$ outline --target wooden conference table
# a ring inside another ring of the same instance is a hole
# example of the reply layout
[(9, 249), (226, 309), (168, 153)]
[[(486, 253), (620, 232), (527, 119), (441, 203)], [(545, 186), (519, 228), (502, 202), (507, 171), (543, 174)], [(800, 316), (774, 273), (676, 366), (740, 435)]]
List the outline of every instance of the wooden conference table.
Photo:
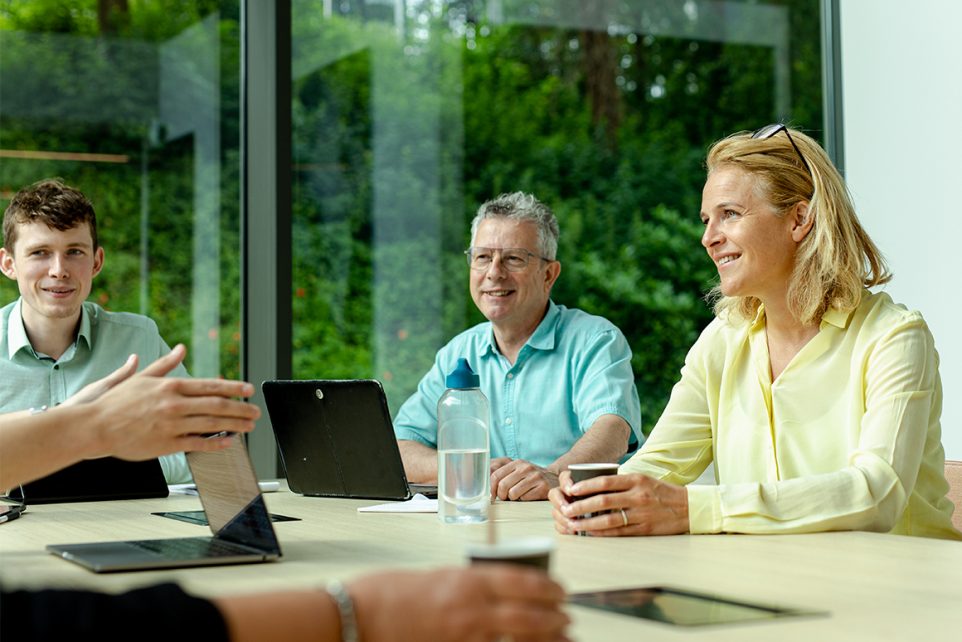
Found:
[[(723, 640), (821, 640), (958, 640), (962, 632), (962, 543), (870, 533), (849, 532), (806, 535), (756, 536), (727, 535), (605, 539), (555, 535), (548, 503), (498, 503), (496, 524), (501, 537), (550, 536), (557, 542), (551, 572), (571, 592), (638, 586), (665, 585), (749, 601), (826, 612), (823, 616), (793, 617), (754, 623), (685, 628), (578, 607), (570, 607), (573, 639), (585, 641)], [(55, 586), (88, 588), (112, 592), (163, 581), (177, 581), (190, 591), (206, 595), (321, 586), (332, 578), (346, 579), (388, 567), (418, 569), (464, 564), (465, 546), (485, 539), (485, 526), (441, 525), (434, 514), (358, 513), (356, 508), (377, 503), (373, 501), (307, 498), (283, 491), (264, 494), (270, 511), (303, 520), (275, 523), (284, 556), (279, 563), (98, 575), (44, 552), (49, 543), (208, 535), (207, 528), (151, 515), (155, 511), (199, 510), (199, 499), (191, 496), (172, 496), (165, 499), (33, 506), (18, 520), (0, 525), (0, 581), (6, 588)]]

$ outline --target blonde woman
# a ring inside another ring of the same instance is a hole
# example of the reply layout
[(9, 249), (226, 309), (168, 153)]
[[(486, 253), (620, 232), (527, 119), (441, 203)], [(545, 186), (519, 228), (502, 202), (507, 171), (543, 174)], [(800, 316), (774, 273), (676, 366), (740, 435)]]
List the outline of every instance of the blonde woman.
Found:
[[(794, 533), (839, 530), (865, 530), (962, 540), (951, 524), (952, 504), (947, 498), (940, 424), (942, 393), (933, 338), (921, 315), (893, 302), (887, 294), (868, 290), (892, 279), (881, 254), (861, 226), (841, 176), (821, 147), (810, 136), (776, 123), (752, 133), (737, 133), (711, 146), (700, 217), (705, 227), (702, 244), (718, 268), (719, 282), (713, 293), (716, 316), (691, 349), (666, 408), (644, 447), (615, 474), (574, 484), (566, 473), (550, 495), (557, 531), (605, 536), (686, 533)], [(714, 461), (717, 485), (689, 485)], [(579, 521), (581, 515), (599, 511), (611, 512)]]

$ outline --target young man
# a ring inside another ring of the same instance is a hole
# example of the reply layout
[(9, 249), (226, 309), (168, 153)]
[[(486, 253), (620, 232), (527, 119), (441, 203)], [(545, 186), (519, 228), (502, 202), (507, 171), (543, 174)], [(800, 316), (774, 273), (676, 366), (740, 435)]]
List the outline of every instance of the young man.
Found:
[[(89, 200), (80, 192), (56, 180), (43, 180), (19, 191), (9, 203), (3, 218), (3, 246), (0, 250), (0, 271), (18, 283), (20, 298), (0, 310), (0, 413), (29, 409), (37, 413), (61, 403), (88, 384), (107, 376), (135, 353), (144, 365), (170, 352), (152, 319), (136, 314), (107, 312), (87, 299), (94, 279), (104, 266), (104, 251), (98, 242), (95, 212)], [(183, 452), (159, 458), (168, 483), (179, 483), (191, 480)], [(181, 377), (188, 375), (181, 364), (171, 374)]]

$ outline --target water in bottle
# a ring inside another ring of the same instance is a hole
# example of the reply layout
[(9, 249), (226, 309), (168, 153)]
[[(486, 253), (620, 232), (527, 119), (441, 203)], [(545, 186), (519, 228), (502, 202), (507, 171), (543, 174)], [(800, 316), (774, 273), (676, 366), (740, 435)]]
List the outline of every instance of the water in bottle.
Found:
[(479, 378), (463, 357), (446, 380), (447, 389), (438, 404), (438, 449), (439, 519), (444, 523), (471, 523), (486, 521), (490, 502), (489, 452), (489, 409), (487, 400), (479, 388)]

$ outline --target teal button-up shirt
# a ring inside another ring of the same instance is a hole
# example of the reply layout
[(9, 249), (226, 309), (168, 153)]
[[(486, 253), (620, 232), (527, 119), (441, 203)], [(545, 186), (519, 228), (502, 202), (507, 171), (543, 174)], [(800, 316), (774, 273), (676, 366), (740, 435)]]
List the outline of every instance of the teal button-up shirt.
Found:
[(490, 321), (482, 323), (459, 334), (438, 352), (433, 368), (422, 378), (416, 391), (400, 408), (393, 424), (397, 439), (412, 440), (433, 448), (437, 447), (437, 403), (444, 392), (446, 375), (453, 370), (459, 357), (465, 357), (479, 376), (481, 389), (488, 399), (491, 413), (490, 456), (526, 460), (544, 468), (571, 448), (599, 417), (608, 413), (622, 417), (631, 427), (629, 454), (644, 440), (641, 430), (640, 404), (631, 367), (631, 350), (621, 331), (606, 319), (549, 302), (548, 313), (522, 348), (513, 366), (498, 350)]
[[(88, 384), (109, 374), (122, 365), (130, 354), (137, 353), (141, 369), (171, 351), (163, 340), (154, 321), (144, 316), (128, 313), (107, 312), (93, 302), (83, 302), (79, 329), (75, 341), (57, 361), (33, 349), (23, 324), (21, 313), (22, 298), (0, 309), (0, 413), (12, 412), (45, 405), (52, 407), (62, 402)], [(159, 458), (168, 483), (190, 482), (191, 477), (184, 453)], [(179, 377), (189, 376), (181, 364), (170, 375)]]

